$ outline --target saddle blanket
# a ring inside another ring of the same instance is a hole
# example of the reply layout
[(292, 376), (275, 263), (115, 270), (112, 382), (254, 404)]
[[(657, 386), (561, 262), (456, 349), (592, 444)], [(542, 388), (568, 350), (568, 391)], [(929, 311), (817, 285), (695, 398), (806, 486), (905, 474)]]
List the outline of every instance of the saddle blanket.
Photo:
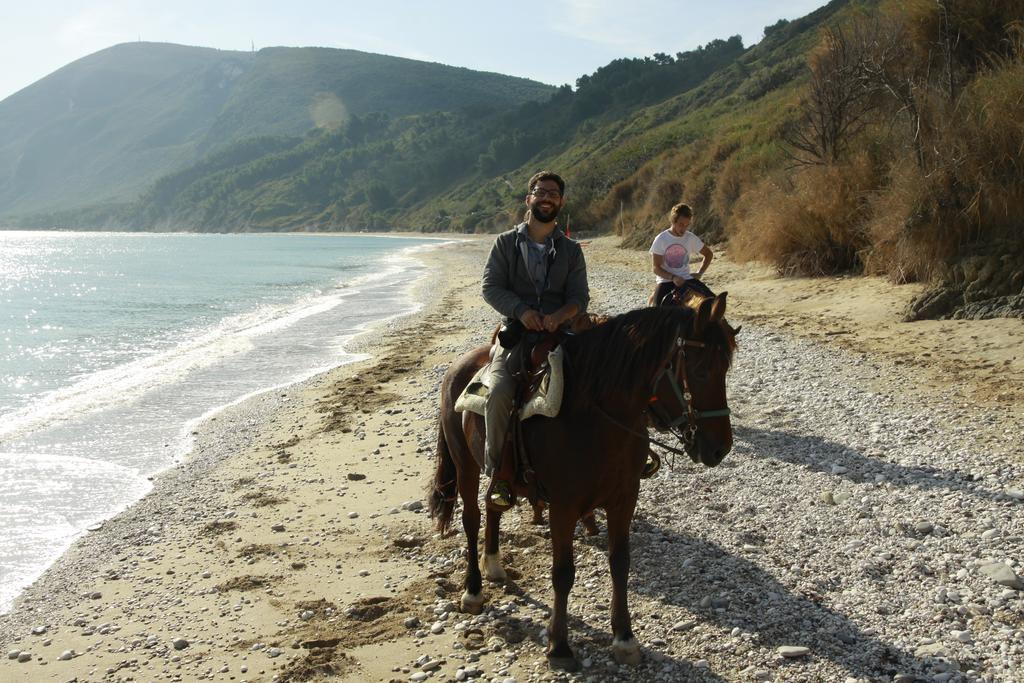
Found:
[[(558, 346), (548, 354), (548, 369), (541, 381), (538, 389), (519, 410), (520, 421), (538, 415), (553, 417), (557, 416), (561, 405), (564, 387), (563, 360), (562, 346)], [(490, 391), (490, 364), (482, 367), (473, 377), (457, 400), (455, 406), (457, 412), (472, 412), (483, 416), (487, 398)]]

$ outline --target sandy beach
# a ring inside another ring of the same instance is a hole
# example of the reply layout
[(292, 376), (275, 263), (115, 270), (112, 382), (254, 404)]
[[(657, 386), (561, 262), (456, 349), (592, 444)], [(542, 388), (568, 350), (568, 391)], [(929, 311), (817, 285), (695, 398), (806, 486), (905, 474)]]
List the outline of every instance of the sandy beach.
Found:
[[(486, 340), (498, 318), (479, 298), (479, 276), (491, 239), (485, 237), (422, 253), (431, 273), (412, 292), (424, 307), (416, 314), (382, 324), (356, 339), (349, 349), (370, 354), (367, 359), (227, 408), (197, 428), (195, 449), (188, 462), (157, 477), (153, 493), (78, 542), (0, 618), (0, 681), (305, 680), (553, 680), (543, 655), (543, 624), (551, 594), (545, 531), (530, 525), (526, 507), (508, 514), (502, 531), (510, 581), (487, 588), (490, 611), (478, 622), (457, 612), (464, 563), (462, 535), (437, 536), (424, 509), (425, 489), (434, 465), (437, 388), (446, 367), (459, 353)], [(1024, 320), (900, 322), (901, 311), (920, 286), (896, 286), (871, 278), (781, 279), (762, 266), (736, 264), (720, 253), (706, 279), (718, 291), (729, 290), (730, 321), (797, 349), (824, 349), (846, 363), (869, 362), (863, 384), (883, 396), (902, 396), (920, 408), (956, 403), (969, 415), (984, 414), (970, 437), (1010, 473), (999, 490), (1021, 489), (1019, 440), (1006, 436), (1024, 424)], [(733, 628), (676, 602), (642, 594), (633, 615), (647, 655), (642, 670), (622, 670), (609, 662), (607, 611), (586, 607), (590, 594), (608, 592), (607, 572), (601, 573), (602, 539), (580, 540), (583, 563), (569, 608), (580, 617), (569, 626), (585, 668), (568, 679), (755, 680), (754, 673), (769, 671), (757, 680), (841, 680), (867, 679), (839, 655), (822, 657), (821, 669), (787, 668), (766, 654), (777, 642), (726, 651), (713, 645)], [(614, 313), (644, 304), (651, 281), (646, 253), (617, 249), (617, 238), (607, 237), (585, 242), (595, 312)], [(633, 559), (642, 568), (652, 548), (640, 534)], [(676, 647), (668, 636), (645, 629), (655, 625), (693, 643)], [(677, 628), (685, 607), (698, 627)], [(1008, 610), (1020, 617), (1021, 600), (1008, 598)], [(993, 505), (1014, 505), (1012, 497), (993, 499)], [(644, 487), (659, 496), (657, 478)], [(747, 362), (741, 342), (737, 365)], [(1008, 680), (993, 668), (991, 680)]]

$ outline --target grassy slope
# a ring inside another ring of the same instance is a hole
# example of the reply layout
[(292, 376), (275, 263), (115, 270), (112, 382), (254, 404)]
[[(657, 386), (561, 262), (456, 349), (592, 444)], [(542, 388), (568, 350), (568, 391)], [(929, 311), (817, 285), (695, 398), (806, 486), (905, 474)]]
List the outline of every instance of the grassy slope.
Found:
[[(564, 174), (570, 185), (570, 212), (578, 230), (624, 229), (638, 245), (649, 240), (670, 206), (685, 197), (706, 214), (715, 187), (712, 177), (726, 159), (752, 166), (776, 167), (785, 162), (776, 134), (795, 102), (804, 81), (804, 56), (817, 39), (817, 29), (849, 3), (838, 0), (800, 20), (781, 26), (731, 65), (723, 69), (692, 90), (623, 117), (579, 129), (571, 140), (538, 156), (502, 177), (462, 186), (406, 215), (412, 226), (432, 225), (438, 213), (480, 214), (479, 226), (497, 230), (516, 218), (521, 209), (522, 181), (538, 168), (550, 168)], [(698, 227), (718, 232), (721, 226), (698, 223)], [(514, 190), (505, 183), (504, 176), (513, 182)], [(494, 197), (502, 198), (496, 207)]]

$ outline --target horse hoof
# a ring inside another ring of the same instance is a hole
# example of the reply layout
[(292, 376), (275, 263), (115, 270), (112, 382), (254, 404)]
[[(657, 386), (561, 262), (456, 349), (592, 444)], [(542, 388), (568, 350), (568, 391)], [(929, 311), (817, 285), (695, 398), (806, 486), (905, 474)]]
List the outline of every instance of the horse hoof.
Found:
[(636, 666), (641, 662), (642, 656), (639, 646), (635, 638), (631, 638), (625, 641), (615, 640), (612, 646), (612, 653), (615, 660), (618, 664), (623, 665)]
[(548, 660), (550, 668), (554, 670), (563, 671), (572, 673), (577, 671), (580, 669), (580, 665), (577, 659), (573, 656), (552, 656), (548, 655)]
[(483, 593), (473, 594), (466, 590), (461, 597), (461, 606), (462, 612), (475, 615), (482, 613), (482, 608), (484, 601)]
[(501, 564), (500, 552), (493, 554), (485, 554), (482, 564), (482, 570), (486, 578), (491, 582), (500, 583), (507, 580), (507, 574)]

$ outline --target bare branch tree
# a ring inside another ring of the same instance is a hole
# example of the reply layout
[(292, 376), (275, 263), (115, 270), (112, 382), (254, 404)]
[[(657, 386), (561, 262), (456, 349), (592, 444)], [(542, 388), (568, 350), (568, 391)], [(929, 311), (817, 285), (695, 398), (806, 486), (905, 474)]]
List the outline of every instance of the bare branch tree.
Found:
[[(904, 22), (894, 18), (875, 20), (868, 25), (861, 25), (856, 35), (859, 44), (857, 50), (861, 57), (859, 68), (862, 92), (883, 95), (896, 103), (895, 115), (906, 117), (911, 133), (911, 143), (918, 167), (923, 170), (925, 166), (924, 142), (922, 138), (922, 116), (919, 101), (921, 90), (927, 87), (929, 75), (921, 73), (921, 62), (912, 54), (912, 43)], [(923, 63), (927, 69), (929, 59)]]
[(836, 163), (847, 152), (851, 140), (867, 125), (869, 113), (875, 108), (873, 97), (865, 90), (862, 73), (863, 41), (853, 40), (846, 28), (832, 27), (824, 31), (822, 50), (811, 59), (809, 66), (811, 74), (807, 96), (801, 101), (799, 118), (784, 131), (783, 139), (790, 146), (789, 157), (799, 165), (826, 165)]

